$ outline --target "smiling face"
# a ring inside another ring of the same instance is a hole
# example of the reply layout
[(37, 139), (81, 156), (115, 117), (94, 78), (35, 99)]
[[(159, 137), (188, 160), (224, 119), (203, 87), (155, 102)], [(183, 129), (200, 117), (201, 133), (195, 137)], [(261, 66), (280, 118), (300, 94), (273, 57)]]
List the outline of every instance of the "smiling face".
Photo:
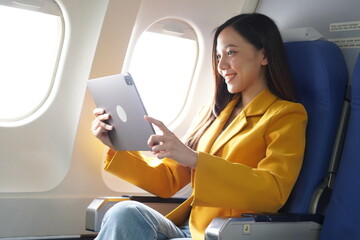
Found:
[(240, 93), (250, 92), (257, 93), (266, 87), (265, 71), (265, 67), (268, 63), (263, 49), (258, 50), (231, 27), (227, 27), (221, 31), (217, 39), (216, 51), (217, 65), (217, 69), (220, 75), (224, 78), (227, 85), (227, 88), (230, 93)]

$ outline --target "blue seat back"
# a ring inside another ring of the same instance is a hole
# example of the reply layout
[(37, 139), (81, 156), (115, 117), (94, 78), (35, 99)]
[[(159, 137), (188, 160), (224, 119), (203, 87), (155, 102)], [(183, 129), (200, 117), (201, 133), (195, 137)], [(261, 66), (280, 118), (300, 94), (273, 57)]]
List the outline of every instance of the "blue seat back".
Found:
[(347, 68), (342, 54), (338, 46), (331, 42), (320, 40), (315, 41), (295, 42), (285, 43), (285, 48), (291, 73), (295, 86), (296, 94), (299, 102), (303, 104), (307, 111), (308, 115), (308, 123), (306, 137), (306, 150), (302, 170), (295, 186), (286, 204), (281, 210), (281, 212), (294, 213), (308, 213), (309, 208), (313, 194), (325, 177), (328, 167), (337, 131), (343, 103), (345, 96), (347, 80), (348, 80)]
[(353, 74), (352, 85), (351, 112), (342, 155), (331, 198), (321, 234), (321, 240), (355, 239), (360, 239), (360, 155), (360, 56), (359, 54)]

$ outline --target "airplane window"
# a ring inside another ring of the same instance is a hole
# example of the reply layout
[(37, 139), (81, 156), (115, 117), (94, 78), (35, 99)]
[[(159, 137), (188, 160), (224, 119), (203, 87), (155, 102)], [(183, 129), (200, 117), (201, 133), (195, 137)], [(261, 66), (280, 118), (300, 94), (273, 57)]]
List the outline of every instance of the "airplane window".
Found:
[(159, 119), (168, 125), (178, 116), (186, 100), (197, 60), (198, 54), (198, 44), (196, 34), (193, 28), (183, 21), (172, 19), (166, 19), (154, 24), (141, 35), (134, 49), (128, 71), (132, 74), (138, 89), (149, 115)]
[(20, 2), (16, 1), (0, 1), (0, 31), (1, 35), (0, 42), (0, 122), (11, 122), (26, 118), (40, 108), (45, 101), (51, 90), (53, 83), (63, 37), (63, 23), (60, 9), (55, 3), (48, 0), (40, 1), (32, 1), (34, 5), (28, 4), (26, 0)]

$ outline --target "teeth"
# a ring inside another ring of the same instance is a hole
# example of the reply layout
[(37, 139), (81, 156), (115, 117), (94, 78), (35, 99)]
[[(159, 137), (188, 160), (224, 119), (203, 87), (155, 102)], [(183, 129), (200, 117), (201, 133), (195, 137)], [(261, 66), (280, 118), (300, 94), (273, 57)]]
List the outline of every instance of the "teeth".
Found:
[(231, 77), (236, 75), (236, 73), (232, 73), (234, 74), (226, 74), (225, 76), (227, 77)]
[(228, 80), (229, 80), (236, 76), (238, 74), (235, 73), (233, 74), (227, 74), (223, 77)]

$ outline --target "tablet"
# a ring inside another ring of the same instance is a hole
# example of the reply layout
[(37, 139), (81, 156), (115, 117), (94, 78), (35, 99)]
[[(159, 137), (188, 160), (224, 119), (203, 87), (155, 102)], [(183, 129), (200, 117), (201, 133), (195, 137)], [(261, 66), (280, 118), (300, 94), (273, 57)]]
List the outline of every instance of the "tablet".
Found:
[(113, 130), (109, 131), (109, 137), (115, 149), (121, 151), (149, 151), (150, 149), (147, 143), (150, 136), (155, 133), (152, 124), (144, 120), (144, 115), (148, 115), (146, 111), (131, 75), (127, 73), (92, 79), (87, 82), (87, 86), (91, 93), (97, 107), (104, 109), (106, 113), (110, 114), (110, 119), (106, 122), (113, 126)]

